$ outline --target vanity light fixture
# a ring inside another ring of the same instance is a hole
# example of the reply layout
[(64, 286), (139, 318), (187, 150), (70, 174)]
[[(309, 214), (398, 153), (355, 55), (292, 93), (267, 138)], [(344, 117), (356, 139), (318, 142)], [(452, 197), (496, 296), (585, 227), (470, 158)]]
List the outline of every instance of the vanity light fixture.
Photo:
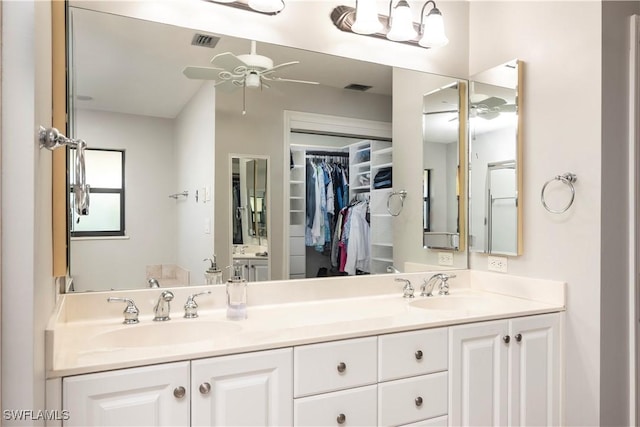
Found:
[[(445, 34), (444, 25), (442, 14), (433, 0), (429, 0), (422, 6), (420, 23), (414, 22), (410, 6), (407, 0), (397, 0), (394, 7), (394, 0), (389, 1), (388, 16), (378, 14), (375, 1), (371, 0), (356, 0), (356, 7), (339, 6), (334, 9), (331, 14), (332, 21), (337, 28), (343, 31), (380, 38), (385, 38), (391, 41), (411, 44), (427, 48), (433, 48), (445, 46), (449, 41)], [(431, 4), (431, 9), (427, 12), (427, 8)]]
[(218, 3), (237, 8), (269, 15), (275, 15), (283, 11), (285, 7), (284, 0), (207, 0), (214, 3)]

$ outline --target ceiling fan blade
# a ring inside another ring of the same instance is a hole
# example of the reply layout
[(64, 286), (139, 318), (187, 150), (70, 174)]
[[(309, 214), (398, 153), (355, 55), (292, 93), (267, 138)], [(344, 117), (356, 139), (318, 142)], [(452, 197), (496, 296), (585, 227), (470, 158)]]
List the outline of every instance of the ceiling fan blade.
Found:
[(214, 56), (211, 60), (211, 62), (215, 67), (223, 69), (228, 71), (233, 74), (240, 74), (245, 72), (247, 67), (245, 63), (239, 59), (231, 52), (226, 52)]
[(439, 111), (425, 112), (422, 114), (427, 115), (443, 114), (450, 113), (456, 113), (456, 114), (460, 111), (457, 109), (453, 109), (455, 110), (447, 110)]
[(192, 66), (188, 66), (183, 69), (183, 73), (186, 77), (190, 79), (207, 80), (218, 80), (220, 79), (219, 75), (220, 69), (216, 68), (206, 67)]
[(498, 117), (499, 117), (500, 113), (495, 111), (492, 111), (483, 113), (482, 112), (478, 112), (478, 117), (480, 117), (487, 120), (492, 120)]
[(514, 104), (506, 104), (499, 107), (499, 108), (501, 112), (516, 112), (517, 110), (517, 106)]
[(507, 101), (501, 98), (497, 97), (490, 97), (474, 104), (478, 105), (482, 105), (487, 107), (491, 109), (492, 108), (501, 106), (507, 103)]
[(273, 77), (267, 77), (263, 76), (264, 79), (270, 81), (274, 81), (289, 82), (307, 84), (317, 85), (321, 84), (319, 82), (309, 81), (300, 80), (284, 78), (277, 77), (271, 76)]
[(216, 83), (215, 85), (216, 91), (220, 91), (226, 93), (230, 93), (236, 90), (239, 86), (233, 83), (235, 82), (231, 80), (223, 80), (221, 81)]
[(279, 64), (269, 69), (262, 72), (261, 73), (262, 75), (266, 75), (271, 74), (275, 71), (278, 70), (294, 65), (298, 64), (301, 62), (299, 61), (293, 61), (291, 62)]

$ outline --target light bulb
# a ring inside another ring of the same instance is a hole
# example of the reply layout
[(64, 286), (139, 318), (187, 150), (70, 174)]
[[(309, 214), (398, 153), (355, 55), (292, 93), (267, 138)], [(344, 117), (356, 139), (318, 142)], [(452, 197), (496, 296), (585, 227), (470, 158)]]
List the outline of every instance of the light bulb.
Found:
[(284, 2), (281, 0), (249, 0), (248, 4), (250, 8), (259, 12), (268, 13), (275, 13), (279, 12), (284, 9)]
[(447, 45), (449, 41), (445, 34), (443, 18), (440, 12), (437, 8), (433, 8), (429, 13), (426, 19), (423, 37), (419, 40), (419, 45), (424, 47), (435, 48)]
[(407, 41), (416, 37), (417, 33), (413, 26), (413, 19), (410, 7), (406, 0), (400, 0), (396, 6), (390, 19), (391, 21), (391, 28), (387, 36), (388, 39), (394, 41)]
[(366, 35), (376, 33), (383, 29), (383, 25), (379, 19), (376, 4), (374, 0), (361, 0), (356, 2), (355, 23), (351, 26), (351, 30), (356, 33)]

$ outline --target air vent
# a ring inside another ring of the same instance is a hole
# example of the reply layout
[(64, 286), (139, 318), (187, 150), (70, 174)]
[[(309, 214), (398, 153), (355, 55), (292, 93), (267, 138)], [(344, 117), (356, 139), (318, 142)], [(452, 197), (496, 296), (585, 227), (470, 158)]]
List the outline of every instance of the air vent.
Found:
[(363, 92), (368, 90), (372, 88), (372, 86), (359, 84), (352, 83), (344, 87), (344, 89), (350, 90), (359, 91)]
[(196, 33), (192, 40), (192, 45), (197, 46), (209, 48), (213, 48), (216, 46), (220, 39), (219, 37), (203, 34)]

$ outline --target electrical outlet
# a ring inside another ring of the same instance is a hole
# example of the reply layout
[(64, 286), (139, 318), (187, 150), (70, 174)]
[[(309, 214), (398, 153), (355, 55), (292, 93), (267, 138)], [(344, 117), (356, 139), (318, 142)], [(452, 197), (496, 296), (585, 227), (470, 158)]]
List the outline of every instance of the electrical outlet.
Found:
[(488, 270), (491, 271), (506, 273), (508, 272), (507, 258), (503, 257), (489, 256), (488, 259)]
[(453, 254), (449, 252), (438, 252), (438, 263), (439, 265), (452, 266), (453, 264)]

